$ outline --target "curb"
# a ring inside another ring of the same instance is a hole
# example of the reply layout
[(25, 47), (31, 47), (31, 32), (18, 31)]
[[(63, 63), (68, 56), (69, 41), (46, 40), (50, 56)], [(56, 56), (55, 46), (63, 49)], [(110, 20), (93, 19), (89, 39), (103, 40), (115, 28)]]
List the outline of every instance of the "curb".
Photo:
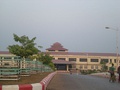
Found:
[(39, 83), (30, 84), (16, 85), (2, 85), (0, 86), (0, 90), (46, 90), (46, 88), (50, 81), (57, 72), (52, 72), (54, 73), (51, 73), (46, 77)]
[(40, 82), (43, 86), (42, 85), (43, 89), (41, 90), (46, 90), (46, 88), (49, 83), (54, 76), (57, 72), (54, 72), (50, 74), (46, 77)]

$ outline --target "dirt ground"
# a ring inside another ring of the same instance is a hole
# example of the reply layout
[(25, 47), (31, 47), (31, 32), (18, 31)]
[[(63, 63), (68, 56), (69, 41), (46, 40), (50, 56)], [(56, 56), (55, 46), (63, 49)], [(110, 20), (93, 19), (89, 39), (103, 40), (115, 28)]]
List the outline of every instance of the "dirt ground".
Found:
[(7, 81), (9, 80), (6, 81), (0, 80), (0, 85), (18, 85), (19, 83), (19, 85), (23, 84), (27, 84), (38, 83), (49, 74), (52, 72), (41, 72), (43, 73), (32, 74), (29, 76), (21, 76), (21, 79), (19, 80), (15, 80), (11, 81), (13, 80), (9, 81), (11, 80)]

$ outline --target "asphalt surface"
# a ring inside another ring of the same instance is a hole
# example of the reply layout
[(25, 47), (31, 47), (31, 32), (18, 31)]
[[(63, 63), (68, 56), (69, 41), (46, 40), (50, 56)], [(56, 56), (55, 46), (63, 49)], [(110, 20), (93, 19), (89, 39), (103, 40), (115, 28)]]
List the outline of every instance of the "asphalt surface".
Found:
[(59, 73), (55, 75), (47, 87), (47, 90), (120, 90), (120, 83), (116, 82), (112, 83), (114, 82), (109, 82), (109, 79), (107, 78), (100, 77), (96, 76), (86, 75), (80, 75), (74, 74), (70, 75), (69, 73)]

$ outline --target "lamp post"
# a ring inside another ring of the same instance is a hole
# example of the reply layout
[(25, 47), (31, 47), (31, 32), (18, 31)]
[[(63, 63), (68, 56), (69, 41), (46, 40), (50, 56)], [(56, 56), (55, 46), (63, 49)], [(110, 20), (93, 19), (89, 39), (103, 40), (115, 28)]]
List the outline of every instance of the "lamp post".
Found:
[(117, 63), (117, 68), (119, 65), (119, 61), (118, 57), (119, 53), (118, 42), (118, 33), (119, 29), (117, 28), (106, 27), (104, 28), (116, 31), (116, 53), (117, 59), (116, 57)]

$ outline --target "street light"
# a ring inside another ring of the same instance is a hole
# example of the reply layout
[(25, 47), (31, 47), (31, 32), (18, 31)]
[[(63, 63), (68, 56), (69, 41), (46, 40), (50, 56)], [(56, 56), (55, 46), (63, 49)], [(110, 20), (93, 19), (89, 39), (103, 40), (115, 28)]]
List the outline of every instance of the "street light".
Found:
[(119, 62), (118, 57), (119, 53), (118, 42), (118, 33), (119, 29), (117, 28), (106, 27), (104, 28), (116, 31), (116, 53), (117, 59), (116, 57), (117, 63), (117, 68), (119, 66)]

